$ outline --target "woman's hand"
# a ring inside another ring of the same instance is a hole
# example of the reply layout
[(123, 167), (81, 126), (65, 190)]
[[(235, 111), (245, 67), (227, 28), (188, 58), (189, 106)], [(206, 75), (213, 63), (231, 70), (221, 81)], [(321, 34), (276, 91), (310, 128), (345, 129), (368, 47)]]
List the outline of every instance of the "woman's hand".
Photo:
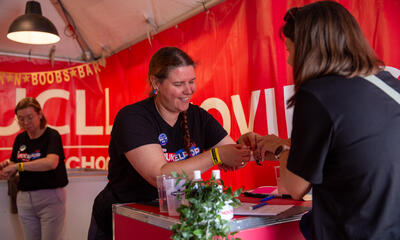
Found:
[(5, 179), (9, 179), (11, 176), (15, 175), (18, 169), (17, 164), (15, 163), (11, 163), (9, 164), (0, 171), (1, 173), (1, 178)]
[(275, 135), (271, 134), (273, 135), (268, 135), (262, 136), (257, 138), (257, 145), (256, 149), (253, 153), (255, 157), (256, 158), (260, 158), (264, 160), (276, 160), (275, 156), (274, 154), (277, 148), (283, 145), (288, 145), (287, 143), (291, 144), (290, 143), (290, 141), (281, 139)]
[(238, 144), (243, 144), (241, 145), (249, 146), (252, 151), (255, 151), (257, 147), (257, 139), (260, 137), (262, 137), (258, 134), (253, 132), (249, 132), (245, 134), (241, 135), (237, 141)]
[(250, 151), (250, 147), (238, 144), (230, 144), (226, 145), (220, 146), (218, 148), (218, 152), (221, 160), (225, 169), (233, 170), (242, 167), (244, 167), (250, 159), (251, 154)]
[(5, 161), (0, 162), (0, 171), (4, 168), (8, 166), (10, 163), (10, 161), (9, 160), (5, 160)]

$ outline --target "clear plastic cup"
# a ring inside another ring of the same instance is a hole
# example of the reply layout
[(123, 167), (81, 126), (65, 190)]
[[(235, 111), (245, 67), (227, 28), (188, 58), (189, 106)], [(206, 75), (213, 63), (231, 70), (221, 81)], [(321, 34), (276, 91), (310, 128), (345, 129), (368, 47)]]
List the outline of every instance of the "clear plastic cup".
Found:
[(177, 178), (169, 177), (167, 177), (164, 181), (164, 185), (166, 193), (168, 209), (168, 215), (171, 216), (179, 216), (179, 213), (177, 212), (177, 208), (184, 202), (183, 196), (179, 197), (181, 195), (183, 195), (183, 191), (182, 187), (183, 181), (181, 182), (176, 186), (176, 184)]
[(166, 193), (164, 186), (164, 181), (167, 177), (166, 175), (156, 176), (157, 182), (157, 186), (159, 202), (159, 208), (160, 212), (168, 212), (167, 202), (167, 198)]

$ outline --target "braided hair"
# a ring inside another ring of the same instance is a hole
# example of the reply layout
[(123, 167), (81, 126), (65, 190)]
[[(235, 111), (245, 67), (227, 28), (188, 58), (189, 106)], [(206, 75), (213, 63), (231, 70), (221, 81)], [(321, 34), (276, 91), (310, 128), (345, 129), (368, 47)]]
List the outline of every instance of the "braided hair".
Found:
[[(155, 77), (158, 82), (161, 83), (167, 78), (170, 71), (178, 67), (187, 66), (195, 66), (195, 64), (191, 57), (184, 52), (180, 49), (175, 47), (165, 47), (158, 50), (152, 57), (149, 64), (148, 80), (151, 87), (153, 87), (151, 81), (151, 76)], [(182, 114), (180, 125), (183, 130), (184, 130), (183, 141), (185, 151), (188, 153), (189, 157), (191, 157), (190, 149), (191, 145), (190, 131), (189, 131), (187, 115), (187, 111), (183, 111)], [(148, 94), (153, 97), (157, 94), (156, 93), (153, 88), (152, 91)]]
[(193, 156), (192, 155), (190, 151), (191, 144), (190, 137), (190, 133), (188, 125), (187, 115), (187, 111), (184, 111), (182, 114), (181, 128), (182, 127), (184, 131), (183, 141), (184, 139), (184, 148), (187, 153), (188, 153), (189, 157)]

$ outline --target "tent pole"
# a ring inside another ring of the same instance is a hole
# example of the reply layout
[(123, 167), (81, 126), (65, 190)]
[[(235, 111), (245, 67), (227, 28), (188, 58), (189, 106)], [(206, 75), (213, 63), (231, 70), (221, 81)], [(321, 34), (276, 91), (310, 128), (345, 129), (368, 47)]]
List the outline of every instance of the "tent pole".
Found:
[[(29, 59), (30, 58), (41, 59), (50, 60), (49, 56), (35, 55), (23, 54), (19, 53), (3, 52), (0, 51), (0, 56), (8, 56), (25, 58)], [(54, 60), (57, 61), (69, 62), (80, 63), (85, 63), (85, 61), (79, 59), (75, 59), (65, 58), (55, 57)]]
[[(178, 24), (190, 18), (195, 15), (199, 14), (203, 11), (208, 11), (212, 7), (225, 1), (226, 0), (212, 0), (206, 1), (207, 0), (198, 3), (202, 3), (196, 8), (191, 11), (179, 16), (167, 23), (159, 26), (157, 26), (157, 33), (158, 33)], [(137, 43), (147, 38), (147, 33), (146, 33), (133, 40), (126, 43), (119, 48), (115, 50), (112, 50), (112, 52), (116, 53), (128, 48)]]

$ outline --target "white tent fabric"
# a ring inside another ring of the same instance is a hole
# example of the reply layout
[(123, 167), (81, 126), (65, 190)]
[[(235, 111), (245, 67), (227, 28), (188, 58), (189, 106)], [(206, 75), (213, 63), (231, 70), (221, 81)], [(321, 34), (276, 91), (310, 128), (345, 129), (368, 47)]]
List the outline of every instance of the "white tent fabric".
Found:
[(43, 15), (54, 23), (61, 37), (61, 41), (53, 45), (29, 45), (13, 42), (6, 37), (7, 31), (13, 20), (24, 13), (26, 0), (9, 0), (0, 2), (0, 44), (0, 55), (7, 55), (29, 57), (49, 58), (52, 48), (56, 60), (75, 61), (87, 61), (101, 57), (111, 55), (183, 21), (223, 1), (224, 0), (83, 0), (37, 0), (41, 5)]

